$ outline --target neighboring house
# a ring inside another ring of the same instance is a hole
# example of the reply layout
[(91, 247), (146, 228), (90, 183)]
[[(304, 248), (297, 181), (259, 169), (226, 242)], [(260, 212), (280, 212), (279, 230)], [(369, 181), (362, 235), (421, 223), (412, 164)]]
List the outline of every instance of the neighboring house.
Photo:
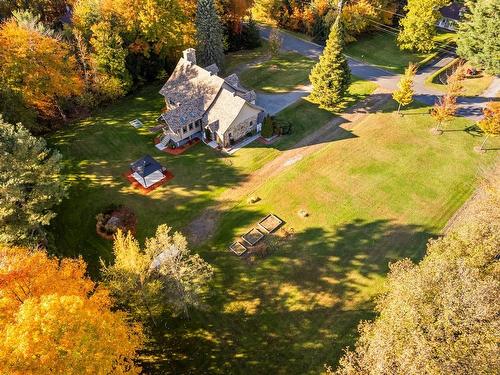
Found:
[(165, 98), (166, 110), (158, 118), (159, 125), (154, 127), (152, 131), (163, 130), (163, 136), (159, 144), (160, 148), (169, 145), (181, 146), (194, 138), (199, 138), (208, 143), (214, 141), (223, 148), (229, 148), (245, 138), (256, 134), (260, 132), (265, 110), (255, 104), (256, 95), (254, 91), (248, 91), (240, 86), (238, 77), (234, 74), (224, 78), (218, 76), (219, 69), (215, 64), (202, 68), (196, 64), (195, 50), (191, 48), (183, 51), (183, 55), (172, 74), (160, 91)]
[(442, 18), (438, 21), (437, 26), (446, 30), (455, 31), (457, 27), (458, 22), (461, 20), (466, 9), (464, 5), (460, 3), (456, 2), (452, 2), (451, 4), (440, 9), (440, 11)]

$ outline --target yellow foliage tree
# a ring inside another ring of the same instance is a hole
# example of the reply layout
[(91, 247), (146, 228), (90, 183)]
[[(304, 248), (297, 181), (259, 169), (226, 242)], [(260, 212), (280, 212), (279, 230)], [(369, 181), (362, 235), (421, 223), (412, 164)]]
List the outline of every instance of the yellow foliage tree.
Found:
[(484, 146), (489, 136), (500, 136), (500, 103), (496, 102), (490, 102), (485, 108), (483, 112), (484, 116), (478, 123), (478, 125), (484, 133), (485, 137), (479, 149), (482, 151), (484, 150)]
[(54, 37), (43, 33), (36, 28), (29, 28), (25, 25), (21, 25), (13, 18), (3, 23), (0, 30), (0, 83), (15, 92), (20, 94), (28, 105), (34, 107), (42, 118), (50, 119), (58, 116), (66, 118), (59, 104), (60, 100), (81, 94), (83, 90), (83, 82), (78, 70), (75, 58), (71, 56), (69, 48), (66, 44)]
[(43, 251), (31, 251), (21, 248), (11, 248), (1, 247), (0, 253), (0, 334), (2, 338), (0, 345), (0, 374), (137, 374), (141, 370), (132, 362), (136, 352), (143, 342), (142, 330), (138, 324), (128, 325), (125, 313), (111, 311), (111, 300), (106, 289), (99, 287), (91, 280), (85, 276), (86, 266), (83, 260), (66, 259), (60, 260), (50, 257)]

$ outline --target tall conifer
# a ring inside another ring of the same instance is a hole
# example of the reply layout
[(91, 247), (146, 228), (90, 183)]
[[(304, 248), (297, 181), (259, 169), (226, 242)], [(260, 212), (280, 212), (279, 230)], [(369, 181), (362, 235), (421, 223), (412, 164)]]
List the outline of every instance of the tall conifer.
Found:
[(206, 66), (216, 63), (219, 67), (223, 67), (224, 55), (224, 35), (222, 25), (214, 4), (214, 0), (198, 0), (196, 18), (197, 55), (200, 65)]
[(340, 19), (340, 13), (333, 25), (323, 53), (320, 57), (319, 61), (313, 68), (309, 77), (313, 87), (310, 98), (314, 102), (325, 108), (333, 108), (341, 101), (349, 86), (350, 80), (350, 70), (346, 59), (343, 53), (343, 40), (342, 25)]

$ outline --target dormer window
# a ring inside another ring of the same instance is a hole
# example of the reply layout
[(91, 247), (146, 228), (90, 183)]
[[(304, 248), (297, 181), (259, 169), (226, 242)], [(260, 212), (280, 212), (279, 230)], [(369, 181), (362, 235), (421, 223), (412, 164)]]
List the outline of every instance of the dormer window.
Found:
[(186, 133), (187, 131), (187, 127), (185, 126), (184, 125), (182, 129), (183, 133)]
[(196, 128), (200, 128), (201, 127), (201, 123), (202, 123), (201, 119), (197, 120), (196, 119), (195, 126)]
[(193, 130), (193, 123), (190, 123), (189, 125), (189, 129), (190, 131)]

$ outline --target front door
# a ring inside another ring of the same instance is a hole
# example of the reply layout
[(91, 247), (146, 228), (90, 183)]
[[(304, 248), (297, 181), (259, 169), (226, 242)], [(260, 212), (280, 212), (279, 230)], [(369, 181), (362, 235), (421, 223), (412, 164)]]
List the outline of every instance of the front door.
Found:
[(212, 141), (213, 139), (212, 133), (210, 129), (208, 128), (206, 128), (205, 131), (205, 139), (208, 141)]

